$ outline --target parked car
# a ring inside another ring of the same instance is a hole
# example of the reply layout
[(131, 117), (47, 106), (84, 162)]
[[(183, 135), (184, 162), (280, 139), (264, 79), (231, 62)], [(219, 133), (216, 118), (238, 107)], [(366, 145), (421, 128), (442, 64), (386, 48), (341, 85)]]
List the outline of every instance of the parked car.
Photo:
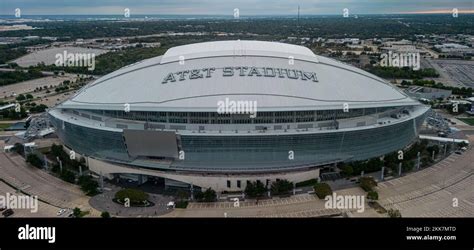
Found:
[(66, 209), (62, 208), (57, 212), (57, 216), (59, 216), (63, 215), (66, 211)]
[(11, 209), (6, 209), (6, 210), (2, 212), (2, 214), (4, 217), (8, 217), (14, 214), (14, 211)]

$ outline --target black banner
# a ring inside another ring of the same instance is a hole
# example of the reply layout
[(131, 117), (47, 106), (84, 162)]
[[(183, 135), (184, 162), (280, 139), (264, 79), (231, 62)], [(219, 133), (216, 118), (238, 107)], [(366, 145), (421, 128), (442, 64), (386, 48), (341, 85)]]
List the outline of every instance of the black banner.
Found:
[(368, 219), (316, 218), (280, 219), (248, 219), (224, 218), (220, 219), (206, 218), (192, 219), (170, 218), (132, 218), (122, 219), (116, 218), (46, 219), (34, 218), (24, 219), (9, 218), (0, 220), (0, 249), (21, 248), (128, 248), (136, 249), (148, 247), (171, 248), (239, 248), (246, 247), (269, 248), (315, 248), (319, 247), (332, 248), (427, 248), (457, 248), (474, 249), (474, 236), (473, 232), (474, 218), (440, 219), (431, 218), (427, 219)]

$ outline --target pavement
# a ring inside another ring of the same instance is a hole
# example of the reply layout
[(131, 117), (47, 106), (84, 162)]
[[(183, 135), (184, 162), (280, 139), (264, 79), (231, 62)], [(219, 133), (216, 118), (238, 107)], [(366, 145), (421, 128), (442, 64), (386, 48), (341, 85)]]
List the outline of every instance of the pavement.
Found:
[[(81, 210), (90, 212), (90, 216), (100, 216), (100, 212), (89, 205), (89, 197), (84, 194), (77, 185), (65, 182), (58, 178), (42, 170), (28, 165), (22, 157), (14, 153), (8, 153), (0, 152), (0, 179), (17, 189), (29, 195), (37, 195), (39, 199), (57, 208), (55, 212), (50, 214), (51, 217), (56, 217), (56, 212), (61, 208), (71, 208), (79, 207)], [(3, 141), (0, 141), (0, 148), (3, 148)]]
[(109, 212), (111, 216), (118, 217), (153, 217), (163, 215), (172, 211), (167, 209), (168, 202), (174, 200), (173, 197), (161, 195), (162, 194), (149, 194), (149, 199), (147, 199), (155, 204), (149, 207), (125, 207), (124, 205), (116, 203), (113, 200), (116, 192), (123, 188), (113, 185), (109, 184), (105, 184), (103, 193), (95, 196), (90, 199), (89, 204), (96, 209), (100, 211), (105, 211)]

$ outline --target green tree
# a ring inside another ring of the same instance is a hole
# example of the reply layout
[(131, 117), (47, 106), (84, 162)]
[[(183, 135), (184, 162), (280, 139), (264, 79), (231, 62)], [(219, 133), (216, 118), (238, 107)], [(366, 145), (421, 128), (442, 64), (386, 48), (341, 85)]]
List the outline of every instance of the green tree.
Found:
[(204, 192), (203, 193), (203, 201), (208, 202), (212, 202), (216, 201), (217, 197), (217, 195), (215, 191), (211, 188), (209, 188)]
[(71, 183), (75, 183), (75, 177), (76, 177), (74, 173), (73, 172), (66, 169), (64, 169), (60, 174), (60, 178), (65, 181)]
[(121, 203), (125, 202), (125, 199), (128, 198), (130, 202), (131, 205), (142, 205), (146, 202), (148, 198), (148, 194), (141, 190), (129, 188), (126, 188), (119, 191), (115, 194), (115, 198)]
[(101, 217), (104, 218), (111, 218), (110, 214), (108, 213), (110, 212), (104, 211), (101, 213)]
[(44, 164), (43, 165), (43, 161), (35, 154), (31, 153), (30, 155), (29, 153), (26, 159), (26, 163), (27, 162), (32, 165), (38, 168), (42, 168)]
[(249, 182), (246, 187), (244, 193), (245, 191), (246, 196), (250, 197), (255, 198), (261, 197), (265, 195), (266, 189), (262, 182), (256, 181), (252, 182)]
[(23, 144), (19, 143), (15, 143), (12, 149), (12, 151), (13, 151), (21, 155), (24, 155), (24, 148)]
[(73, 209), (73, 216), (76, 218), (80, 218), (82, 214), (82, 212), (80, 208), (76, 207)]
[(21, 94), (17, 96), (16, 99), (17, 101), (21, 101), (26, 100), (26, 99), (25, 95)]
[(363, 190), (367, 192), (372, 191), (375, 186), (377, 186), (377, 182), (372, 178), (374, 177), (361, 177), (360, 179), (359, 177), (360, 186)]
[(330, 195), (332, 195), (333, 192), (330, 186), (326, 183), (318, 183), (314, 185), (314, 190), (316, 195), (317, 195), (319, 199), (323, 199), (327, 196)]
[(354, 172), (354, 170), (352, 166), (350, 165), (346, 165), (341, 168), (342, 171), (341, 172), (343, 176), (348, 177), (352, 176)]
[(281, 195), (290, 193), (291, 190), (292, 192), (293, 187), (293, 183), (287, 180), (278, 180), (274, 182), (273, 182), (271, 186), (272, 194), (277, 195)]
[(401, 214), (399, 210), (393, 209), (389, 209), (388, 212), (388, 216), (391, 218), (401, 218)]
[(367, 198), (370, 200), (378, 200), (378, 192), (374, 191), (369, 191), (367, 195)]
[(92, 196), (97, 194), (99, 185), (98, 185), (97, 181), (93, 180), (94, 179), (90, 176), (82, 176), (78, 178), (78, 183), (81, 187), (81, 191), (82, 189), (86, 195)]

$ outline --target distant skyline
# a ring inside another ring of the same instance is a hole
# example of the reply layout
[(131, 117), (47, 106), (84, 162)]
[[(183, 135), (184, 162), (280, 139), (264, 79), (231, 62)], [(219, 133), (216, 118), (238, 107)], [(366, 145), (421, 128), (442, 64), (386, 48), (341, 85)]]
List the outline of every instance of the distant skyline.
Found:
[(136, 15), (156, 14), (167, 15), (227, 15), (232, 16), (235, 8), (239, 9), (240, 15), (289, 15), (297, 13), (297, 5), (301, 6), (301, 15), (307, 15), (342, 14), (344, 8), (348, 9), (350, 14), (393, 14), (416, 13), (451, 13), (454, 7), (461, 13), (474, 13), (474, 0), (433, 0), (429, 1), (419, 0), (302, 0), (296, 1), (286, 0), (161, 0), (66, 0), (0, 0), (0, 15), (14, 15), (14, 9), (21, 8), (21, 15), (123, 15), (125, 7), (129, 9), (131, 16)]

